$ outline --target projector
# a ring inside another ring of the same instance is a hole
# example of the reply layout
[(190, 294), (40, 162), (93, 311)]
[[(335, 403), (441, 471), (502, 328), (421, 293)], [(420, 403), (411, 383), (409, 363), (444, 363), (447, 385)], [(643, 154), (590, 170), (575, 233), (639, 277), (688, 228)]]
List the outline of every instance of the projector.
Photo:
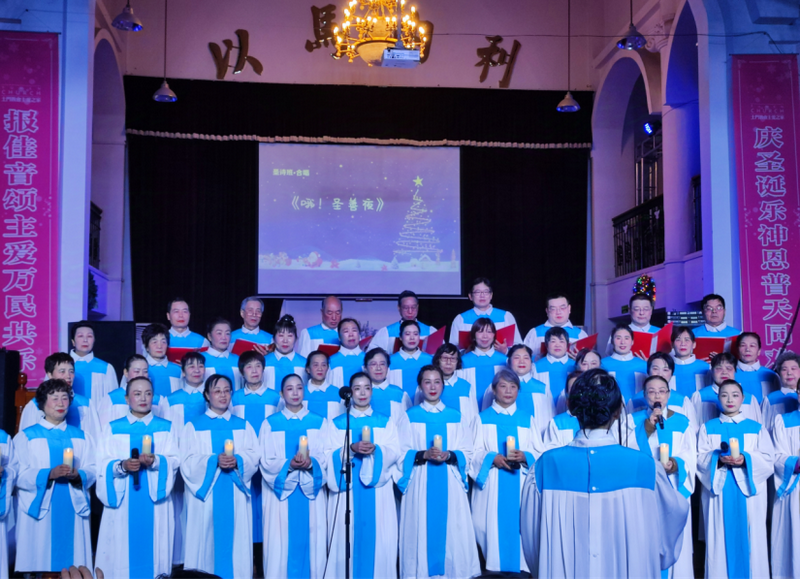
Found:
[(395, 48), (388, 48), (384, 50), (381, 61), (381, 67), (406, 68), (415, 68), (420, 62), (420, 51), (417, 49)]

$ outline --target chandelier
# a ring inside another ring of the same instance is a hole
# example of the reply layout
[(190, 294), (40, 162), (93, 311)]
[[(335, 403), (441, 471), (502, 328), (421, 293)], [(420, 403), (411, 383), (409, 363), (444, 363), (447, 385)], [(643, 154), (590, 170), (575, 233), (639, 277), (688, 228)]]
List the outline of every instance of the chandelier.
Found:
[(420, 50), (420, 62), (424, 64), (430, 51), (430, 44), (433, 32), (433, 25), (429, 22), (420, 20), (419, 14), (414, 6), (408, 8), (405, 0), (351, 0), (343, 12), (346, 19), (340, 28), (337, 24), (334, 30), (336, 52), (332, 55), (335, 60), (346, 56), (350, 62), (360, 56), (369, 66), (380, 65), (384, 49), (395, 47), (400, 40), (404, 49)]

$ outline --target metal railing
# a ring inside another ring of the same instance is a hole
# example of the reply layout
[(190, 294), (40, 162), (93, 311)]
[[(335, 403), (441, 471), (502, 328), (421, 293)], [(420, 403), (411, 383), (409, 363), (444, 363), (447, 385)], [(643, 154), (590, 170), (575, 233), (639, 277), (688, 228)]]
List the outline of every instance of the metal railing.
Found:
[(635, 207), (620, 215), (613, 218), (615, 253), (615, 275), (618, 277), (664, 262), (664, 231), (663, 196), (658, 196)]

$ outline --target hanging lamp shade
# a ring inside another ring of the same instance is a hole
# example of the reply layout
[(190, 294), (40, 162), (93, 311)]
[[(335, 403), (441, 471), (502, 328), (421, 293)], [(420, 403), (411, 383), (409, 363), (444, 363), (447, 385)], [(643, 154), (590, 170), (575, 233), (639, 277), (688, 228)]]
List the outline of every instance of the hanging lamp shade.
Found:
[(143, 30), (143, 25), (140, 19), (135, 16), (128, 0), (126, 5), (118, 16), (116, 16), (112, 22), (112, 26), (120, 30), (136, 32)]
[(166, 80), (164, 80), (161, 86), (153, 95), (153, 99), (158, 102), (173, 102), (177, 101), (177, 96), (170, 88)]
[(617, 46), (619, 49), (632, 50), (638, 50), (644, 47), (647, 41), (644, 36), (640, 34), (633, 23), (631, 23), (629, 28), (625, 35), (617, 42)]
[(580, 110), (580, 105), (574, 99), (568, 90), (563, 100), (557, 105), (557, 112), (576, 112)]

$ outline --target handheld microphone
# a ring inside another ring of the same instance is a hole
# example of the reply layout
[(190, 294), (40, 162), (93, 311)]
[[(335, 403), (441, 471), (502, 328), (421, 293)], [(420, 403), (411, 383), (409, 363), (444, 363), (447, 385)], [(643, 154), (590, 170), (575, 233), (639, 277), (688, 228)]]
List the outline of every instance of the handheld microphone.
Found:
[(723, 441), (722, 441), (720, 445), (721, 456), (722, 455), (728, 455), (729, 453), (729, 446), (727, 442)]
[[(663, 416), (659, 415), (657, 419), (657, 421), (659, 426), (663, 431), (664, 427), (664, 423)], [(654, 410), (655, 409), (661, 409), (662, 407), (661, 403), (656, 401), (653, 405)]]
[[(132, 473), (134, 486), (137, 490), (140, 486), (139, 481), (139, 472), (137, 471)], [(139, 451), (136, 447), (131, 450), (131, 458), (139, 460)]]
[(352, 389), (348, 386), (344, 386), (339, 389), (339, 395), (342, 400), (347, 401), (352, 397)]

